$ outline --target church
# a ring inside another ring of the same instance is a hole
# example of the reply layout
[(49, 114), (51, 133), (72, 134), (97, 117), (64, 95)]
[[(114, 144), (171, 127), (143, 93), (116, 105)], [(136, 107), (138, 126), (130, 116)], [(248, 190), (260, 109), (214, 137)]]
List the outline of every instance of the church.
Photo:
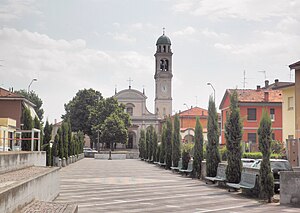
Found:
[(129, 128), (128, 133), (129, 139), (128, 137), (127, 149), (137, 149), (140, 136), (140, 132), (143, 128), (145, 130), (152, 125), (159, 132), (161, 121), (167, 116), (172, 115), (172, 76), (173, 78), (172, 69), (172, 57), (171, 42), (170, 38), (166, 36), (164, 32), (158, 39), (156, 43), (155, 62), (155, 70), (154, 74), (155, 88), (155, 112), (153, 113), (149, 112), (146, 105), (146, 96), (144, 90), (141, 92), (137, 90), (133, 89), (129, 85), (129, 88), (116, 93), (114, 97), (118, 100), (118, 102), (124, 104), (127, 112), (130, 116), (132, 121), (132, 126)]

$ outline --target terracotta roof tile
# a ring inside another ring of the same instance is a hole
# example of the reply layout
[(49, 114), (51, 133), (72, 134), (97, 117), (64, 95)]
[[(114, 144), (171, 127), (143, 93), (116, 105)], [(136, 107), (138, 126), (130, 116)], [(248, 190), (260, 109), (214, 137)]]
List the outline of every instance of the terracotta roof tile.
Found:
[(196, 107), (189, 109), (179, 113), (180, 116), (208, 116), (208, 110), (200, 108), (201, 107)]
[(23, 96), (16, 94), (5, 89), (1, 88), (0, 89), (0, 97), (6, 97), (6, 98), (10, 97), (17, 98), (23, 98)]
[[(237, 89), (238, 96), (239, 102), (266, 102), (265, 99), (265, 92), (268, 92), (269, 96), (269, 101), (267, 102), (282, 102), (282, 91), (280, 90), (266, 90), (260, 89), (262, 90), (244, 89)], [(230, 89), (227, 91), (231, 94), (233, 93), (234, 89)]]

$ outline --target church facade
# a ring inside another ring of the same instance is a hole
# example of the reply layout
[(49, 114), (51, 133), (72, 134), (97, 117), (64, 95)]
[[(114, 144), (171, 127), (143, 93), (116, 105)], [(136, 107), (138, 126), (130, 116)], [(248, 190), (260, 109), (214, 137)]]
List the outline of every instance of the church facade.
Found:
[(128, 142), (126, 146), (127, 149), (137, 149), (140, 136), (140, 132), (143, 128), (145, 130), (152, 125), (158, 132), (162, 120), (167, 116), (172, 115), (172, 76), (173, 78), (172, 70), (172, 59), (171, 40), (163, 32), (163, 35), (159, 37), (156, 43), (155, 64), (155, 71), (154, 75), (155, 85), (155, 112), (153, 113), (149, 112), (146, 105), (146, 100), (147, 98), (144, 91), (143, 92), (133, 89), (129, 85), (129, 88), (116, 93), (114, 97), (121, 103), (125, 105), (126, 112), (130, 115), (132, 121), (132, 125), (129, 129), (128, 136), (129, 134)]

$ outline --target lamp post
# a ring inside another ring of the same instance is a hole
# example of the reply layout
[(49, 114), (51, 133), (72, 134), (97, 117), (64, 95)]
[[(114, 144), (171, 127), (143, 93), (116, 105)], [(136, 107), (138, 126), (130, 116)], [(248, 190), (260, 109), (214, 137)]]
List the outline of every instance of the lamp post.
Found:
[(214, 103), (215, 101), (215, 89), (212, 84), (208, 82), (207, 85), (211, 86), (212, 90), (213, 88), (214, 96)]
[(189, 120), (189, 108), (187, 104), (185, 103), (183, 104), (187, 107), (188, 113), (188, 118), (187, 119), (188, 123), (187, 127), (188, 125), (188, 142), (190, 142), (190, 133)]
[(28, 95), (30, 91), (30, 88), (31, 84), (35, 81), (37, 81), (37, 79), (35, 78), (33, 79), (32, 80), (28, 86)]

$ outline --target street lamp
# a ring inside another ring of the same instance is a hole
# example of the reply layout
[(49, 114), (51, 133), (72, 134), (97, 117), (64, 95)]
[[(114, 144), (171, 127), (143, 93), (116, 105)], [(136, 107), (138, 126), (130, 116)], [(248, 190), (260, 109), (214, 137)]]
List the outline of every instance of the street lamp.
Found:
[(187, 108), (188, 112), (187, 110), (188, 114), (188, 119), (187, 117), (188, 125), (187, 124), (188, 127), (188, 142), (190, 142), (190, 133), (189, 120), (189, 108), (187, 104), (185, 102), (184, 104)]
[(211, 86), (213, 90), (214, 94), (214, 103), (215, 101), (215, 90), (212, 84), (208, 82), (207, 85)]
[(29, 85), (28, 88), (28, 95), (30, 91), (30, 88), (31, 84), (35, 81), (37, 81), (37, 79), (36, 78), (32, 79), (32, 80)]

